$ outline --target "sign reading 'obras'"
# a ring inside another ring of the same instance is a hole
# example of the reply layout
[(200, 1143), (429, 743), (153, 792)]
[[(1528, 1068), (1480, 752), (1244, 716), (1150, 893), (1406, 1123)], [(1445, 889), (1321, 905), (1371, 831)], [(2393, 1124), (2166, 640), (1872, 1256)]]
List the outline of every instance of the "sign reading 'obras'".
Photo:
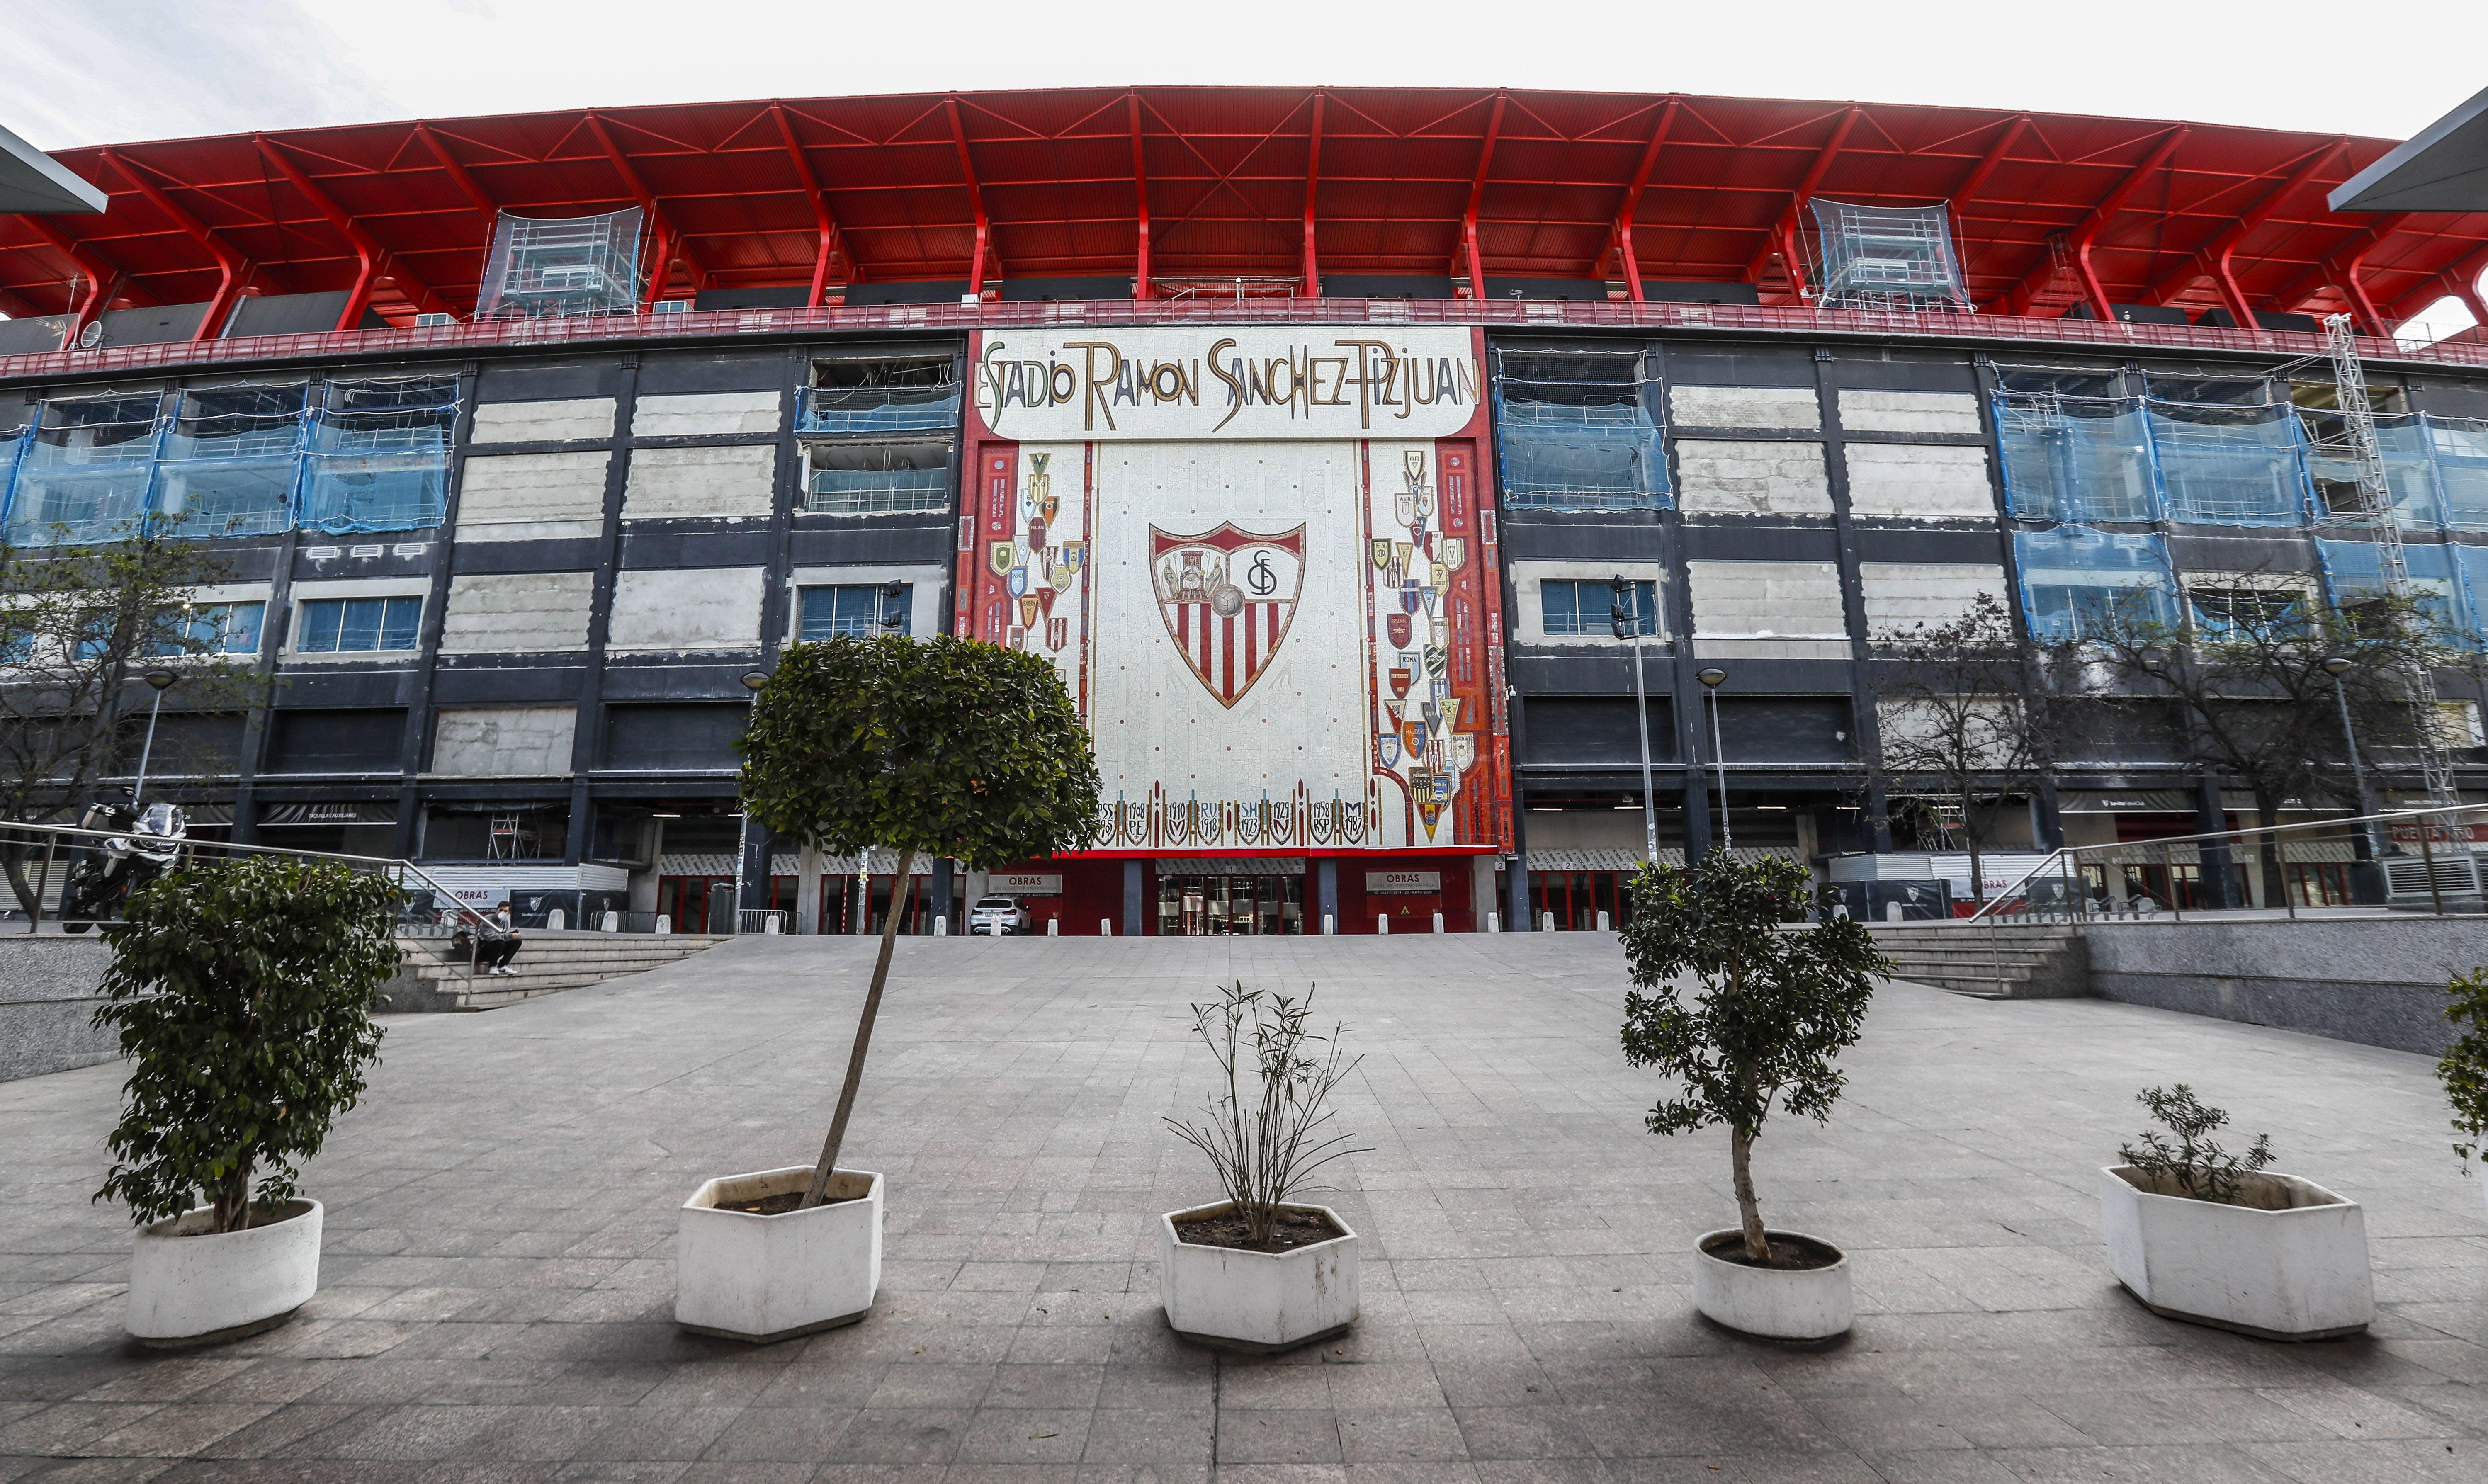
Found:
[(975, 406), (997, 436), (1032, 441), (1258, 439), (1434, 438), (1456, 434), (1473, 420), (1483, 392), (1472, 332), (1458, 327), (1423, 327), (1384, 333), (1354, 326), (1154, 326), (985, 336), (975, 371)]

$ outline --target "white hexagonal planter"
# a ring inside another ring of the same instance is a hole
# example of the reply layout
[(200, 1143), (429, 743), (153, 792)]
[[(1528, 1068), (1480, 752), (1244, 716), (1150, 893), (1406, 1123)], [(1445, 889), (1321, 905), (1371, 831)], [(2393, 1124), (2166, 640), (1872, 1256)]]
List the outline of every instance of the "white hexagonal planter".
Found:
[(681, 1208), (677, 1252), (677, 1322), (694, 1332), (762, 1345), (861, 1321), (869, 1310), (877, 1291), (882, 1250), (882, 1177), (876, 1172), (837, 1169), (828, 1190), (837, 1203), (771, 1216), (719, 1209), (721, 1203), (750, 1201), (807, 1188), (814, 1167), (807, 1165), (721, 1177), (703, 1184)]
[[(1844, 1253), (1829, 1267), (1806, 1270), (1758, 1268), (1713, 1256), (1707, 1248), (1723, 1238), (1742, 1238), (1739, 1228), (1707, 1233), (1697, 1243), (1694, 1255), (1694, 1298), (1698, 1311), (1719, 1324), (1744, 1333), (1790, 1340), (1823, 1340), (1848, 1331), (1853, 1321), (1852, 1276)], [(1766, 1236), (1800, 1240), (1839, 1253), (1839, 1248), (1819, 1239), (1782, 1231), (1768, 1231)]]
[(2162, 1315), (2268, 1338), (2312, 1341), (2364, 1330), (2373, 1316), (2373, 1287), (2361, 1207), (2302, 1178), (2269, 1172), (2245, 1176), (2244, 1192), (2254, 1204), (2233, 1205), (2159, 1193), (2137, 1184), (2142, 1175), (2129, 1166), (2103, 1167), (2100, 1180), (2104, 1233), (2110, 1271), (2144, 1304)]
[(1170, 1326), (1182, 1337), (1225, 1349), (1264, 1354), (1288, 1350), (1343, 1333), (1358, 1316), (1360, 1298), (1356, 1234), (1328, 1207), (1286, 1204), (1280, 1210), (1321, 1214), (1343, 1235), (1276, 1254), (1186, 1243), (1176, 1234), (1177, 1221), (1215, 1217), (1234, 1210), (1234, 1202), (1220, 1202), (1161, 1217), (1161, 1297)]
[(139, 1230), (133, 1246), (127, 1328), (143, 1345), (166, 1349), (216, 1343), (257, 1333), (284, 1323), (316, 1293), (325, 1211), (317, 1200), (299, 1199), (285, 1203), (279, 1220), (237, 1232), (213, 1233), (213, 1210), (203, 1207)]

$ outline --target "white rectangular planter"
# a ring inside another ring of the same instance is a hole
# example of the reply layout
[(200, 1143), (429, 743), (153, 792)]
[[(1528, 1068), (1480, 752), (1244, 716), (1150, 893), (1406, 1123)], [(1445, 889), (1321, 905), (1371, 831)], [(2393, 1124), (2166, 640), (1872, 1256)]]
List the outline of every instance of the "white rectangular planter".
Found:
[(1161, 1297), (1170, 1326), (1184, 1338), (1255, 1354), (1282, 1351), (1343, 1333), (1357, 1317), (1360, 1300), (1356, 1235), (1326, 1207), (1287, 1205), (1282, 1211), (1320, 1213), (1343, 1235), (1275, 1254), (1186, 1243), (1178, 1236), (1175, 1222), (1223, 1215), (1234, 1209), (1230, 1201), (1161, 1216)]
[(2265, 1172), (2245, 1176), (2244, 1190), (2257, 1205), (2233, 1205), (2157, 1193), (2135, 1184), (2140, 1173), (2127, 1165), (2101, 1170), (2103, 1224), (2109, 1267), (2119, 1281), (2157, 1313), (2268, 1338), (2297, 1340), (2327, 1338), (2362, 1331), (2373, 1316), (2373, 1290), (2362, 1211), (2359, 1205), (2299, 1177)]
[(742, 1202), (806, 1189), (814, 1169), (807, 1165), (722, 1177), (703, 1184), (681, 1208), (677, 1252), (677, 1322), (693, 1332), (767, 1344), (859, 1321), (868, 1312), (877, 1290), (882, 1251), (882, 1179), (877, 1172), (837, 1169), (828, 1190), (836, 1203), (769, 1217), (718, 1208), (721, 1202)]
[(280, 1325), (316, 1293), (325, 1212), (320, 1202), (305, 1199), (288, 1202), (279, 1220), (232, 1233), (212, 1233), (213, 1211), (204, 1207), (139, 1230), (133, 1246), (127, 1324), (129, 1334), (152, 1348), (178, 1348), (240, 1338)]

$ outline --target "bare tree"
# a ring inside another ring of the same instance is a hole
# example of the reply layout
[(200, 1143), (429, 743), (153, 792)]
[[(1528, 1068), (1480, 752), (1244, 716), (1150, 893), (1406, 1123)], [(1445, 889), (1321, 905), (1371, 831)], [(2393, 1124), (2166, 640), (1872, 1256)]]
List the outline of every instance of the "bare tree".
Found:
[[(2256, 573), (2235, 574), (2230, 587), (2190, 592), (2191, 616), (2172, 624), (2135, 607), (2111, 608), (2088, 626), (2080, 648), (2106, 681), (2104, 689), (2174, 703), (2169, 743), (2179, 760), (2240, 782), (2253, 795), (2258, 826), (2275, 826), (2283, 801), (2317, 794), (2355, 802), (2340, 707), (2346, 702), (2361, 747), (2380, 751), (2415, 742), (2414, 677), (2430, 676), (2448, 658), (2436, 625), (2418, 600), (2375, 596), (2345, 609), (2332, 606), (2304, 585)], [(2286, 891), (2277, 841), (2266, 833), (2258, 849), (2265, 901), (2278, 903)], [(2324, 662), (2335, 657), (2350, 662), (2337, 682)]]
[(1981, 593), (1965, 612), (1941, 625), (1920, 624), (1878, 636), (1875, 648), (1881, 768), (1918, 789), (1950, 799), (1960, 813), (1974, 898), (1985, 901), (1982, 861), (1993, 826), (1990, 804), (2038, 786), (2056, 755), (2051, 734), (2054, 713), (2038, 685), (2040, 656), (2016, 629), (2011, 612), (1993, 595)]
[[(128, 540), (88, 546), (14, 550), (0, 546), (0, 822), (53, 823), (86, 803), (98, 787), (135, 760), (138, 732), (146, 725), (144, 672), (161, 666), (181, 674), (184, 710), (229, 713), (253, 705), (265, 691), (255, 666), (216, 658), (217, 644), (188, 602), (193, 591), (226, 575), (222, 562), (196, 544), (142, 534)], [(32, 916), (39, 891), (25, 870), (31, 846), (23, 837), (0, 841), (0, 863), (18, 904)]]

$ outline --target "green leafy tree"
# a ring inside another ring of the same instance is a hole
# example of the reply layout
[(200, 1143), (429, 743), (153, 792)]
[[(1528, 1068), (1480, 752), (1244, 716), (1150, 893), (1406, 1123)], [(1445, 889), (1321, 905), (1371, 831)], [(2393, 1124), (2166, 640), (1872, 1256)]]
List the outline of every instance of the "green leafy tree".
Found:
[(1809, 903), (1810, 873), (1793, 861), (1775, 858), (1740, 864), (1718, 849), (1689, 867), (1647, 865), (1633, 882), (1634, 916), (1621, 933), (1631, 978), (1622, 1043), (1631, 1065), (1656, 1068), (1682, 1083), (1681, 1096), (1659, 1100), (1646, 1119), (1651, 1133), (1673, 1135), (1715, 1124), (1727, 1127), (1746, 1260), (1767, 1264), (1769, 1249), (1751, 1177), (1750, 1151), (1773, 1106), (1824, 1122), (1845, 1082), (1833, 1059), (1859, 1038), (1876, 979), (1893, 971), (1864, 924), (1832, 914), (1802, 930), (1782, 925)]
[(2447, 989), (2452, 1000), (2446, 1012), (2448, 1022), (2467, 1027), (2439, 1062), (2438, 1076), (2446, 1092), (2454, 1115), (2452, 1126), (2463, 1140), (2452, 1147), (2465, 1162), (2466, 1175), (2474, 1160), (2488, 1160), (2488, 967), (2453, 976)]
[(1039, 657), (948, 635), (919, 640), (892, 635), (874, 638), (841, 637), (789, 647), (758, 695), (741, 747), (741, 789), (748, 812), (778, 834), (831, 854), (859, 854), (877, 846), (898, 852), (897, 883), (831, 1129), (800, 1210), (823, 1203), (852, 1111), (919, 856), (947, 856), (986, 868), (1087, 847), (1096, 840), (1099, 781), (1088, 736), (1053, 665)]
[(299, 1162), (317, 1154), (335, 1117), (357, 1103), (382, 1036), (371, 1010), (401, 959), (393, 935), (398, 887), (336, 863), (252, 855), (176, 871), (132, 892), (122, 920), (102, 930), (114, 954), (94, 1023), (118, 1030), (122, 1052), (134, 1059), (123, 1119), (109, 1138), (117, 1160), (96, 1198), (122, 1200), (139, 1224), (184, 1215), (204, 1197), (219, 1233), (244, 1229), (295, 1195)]
[(2228, 1123), (2227, 1111), (2203, 1105), (2187, 1083), (2144, 1089), (2136, 1097), (2179, 1140), (2173, 1146), (2154, 1129), (2143, 1132), (2140, 1146), (2121, 1145), (2118, 1156), (2129, 1165), (2144, 1174), (2161, 1192), (2205, 1201), (2236, 1205), (2247, 1177), (2275, 1163), (2268, 1134), (2258, 1134), (2244, 1157), (2236, 1156), (2208, 1136)]

